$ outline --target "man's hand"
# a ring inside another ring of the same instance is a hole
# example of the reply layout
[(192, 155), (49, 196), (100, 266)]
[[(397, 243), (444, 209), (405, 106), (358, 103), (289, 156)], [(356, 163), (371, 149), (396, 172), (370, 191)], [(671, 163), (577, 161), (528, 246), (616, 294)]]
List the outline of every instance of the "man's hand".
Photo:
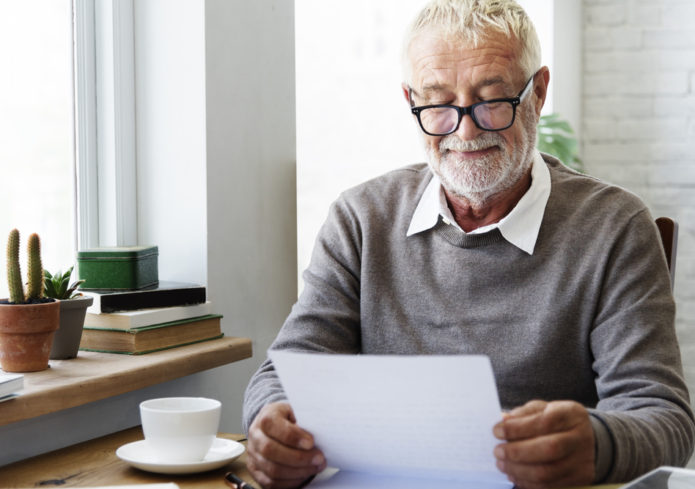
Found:
[(247, 467), (254, 479), (266, 489), (286, 489), (298, 487), (310, 477), (324, 469), (326, 464), (324, 455), (315, 447), (312, 435), (299, 427), (289, 403), (272, 403), (263, 407), (250, 426), (247, 447)]
[(592, 484), (594, 477), (594, 434), (587, 410), (580, 404), (573, 401), (565, 401), (547, 402), (535, 400), (513, 410), (505, 415), (503, 420), (493, 428), (494, 435), (499, 439), (507, 441), (496, 447), (494, 451), (498, 468), (508, 476), (509, 480), (524, 489), (535, 489)]

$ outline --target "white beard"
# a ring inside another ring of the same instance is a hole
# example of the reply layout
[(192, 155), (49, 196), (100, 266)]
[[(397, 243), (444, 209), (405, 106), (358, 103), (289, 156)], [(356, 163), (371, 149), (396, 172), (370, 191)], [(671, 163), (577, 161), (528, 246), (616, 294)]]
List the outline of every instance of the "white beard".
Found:
[[(522, 143), (509, 154), (504, 138), (496, 132), (484, 132), (473, 141), (463, 141), (453, 134), (443, 137), (436, 152), (432, 147), (425, 147), (429, 167), (440, 179), (445, 189), (455, 196), (466, 199), (473, 206), (480, 207), (490, 200), (490, 198), (514, 186), (528, 171), (532, 164), (536, 139), (535, 120), (530, 109), (517, 114), (524, 129)], [(495, 146), (499, 149), (490, 154), (476, 159), (460, 160), (447, 150), (462, 151), (473, 151), (487, 148)]]

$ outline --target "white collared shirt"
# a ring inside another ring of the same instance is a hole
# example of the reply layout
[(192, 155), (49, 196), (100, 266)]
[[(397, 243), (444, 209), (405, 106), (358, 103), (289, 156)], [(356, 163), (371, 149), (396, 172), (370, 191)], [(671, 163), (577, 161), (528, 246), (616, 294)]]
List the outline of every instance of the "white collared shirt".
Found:
[[(531, 184), (529, 188), (512, 210), (504, 218), (497, 222), (471, 231), (470, 234), (486, 232), (498, 227), (504, 239), (529, 254), (533, 254), (545, 209), (550, 193), (551, 184), (549, 170), (537, 149), (534, 154), (531, 172)], [(434, 227), (441, 215), (445, 223), (461, 229), (456, 222), (447, 204), (444, 190), (438, 177), (434, 174), (432, 179), (426, 188), (414, 213), (406, 236), (410, 236)]]

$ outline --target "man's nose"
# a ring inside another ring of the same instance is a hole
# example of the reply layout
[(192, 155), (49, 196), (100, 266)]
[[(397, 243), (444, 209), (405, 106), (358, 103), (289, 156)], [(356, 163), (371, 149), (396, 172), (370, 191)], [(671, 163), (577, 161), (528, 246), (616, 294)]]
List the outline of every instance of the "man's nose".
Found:
[(461, 140), (465, 140), (467, 141), (476, 139), (482, 131), (482, 130), (477, 127), (470, 114), (466, 114), (462, 118), (458, 128), (455, 133)]

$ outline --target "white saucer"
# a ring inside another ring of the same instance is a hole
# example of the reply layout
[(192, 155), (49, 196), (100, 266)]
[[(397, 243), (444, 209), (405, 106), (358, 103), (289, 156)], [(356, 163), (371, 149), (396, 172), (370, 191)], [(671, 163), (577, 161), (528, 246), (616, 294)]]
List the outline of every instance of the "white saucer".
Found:
[(245, 451), (245, 447), (239, 442), (220, 438), (215, 438), (211, 448), (202, 461), (169, 463), (159, 461), (145, 440), (128, 443), (118, 448), (116, 452), (117, 457), (134, 467), (142, 470), (164, 474), (188, 474), (202, 472), (215, 469), (223, 466), (237, 458)]

